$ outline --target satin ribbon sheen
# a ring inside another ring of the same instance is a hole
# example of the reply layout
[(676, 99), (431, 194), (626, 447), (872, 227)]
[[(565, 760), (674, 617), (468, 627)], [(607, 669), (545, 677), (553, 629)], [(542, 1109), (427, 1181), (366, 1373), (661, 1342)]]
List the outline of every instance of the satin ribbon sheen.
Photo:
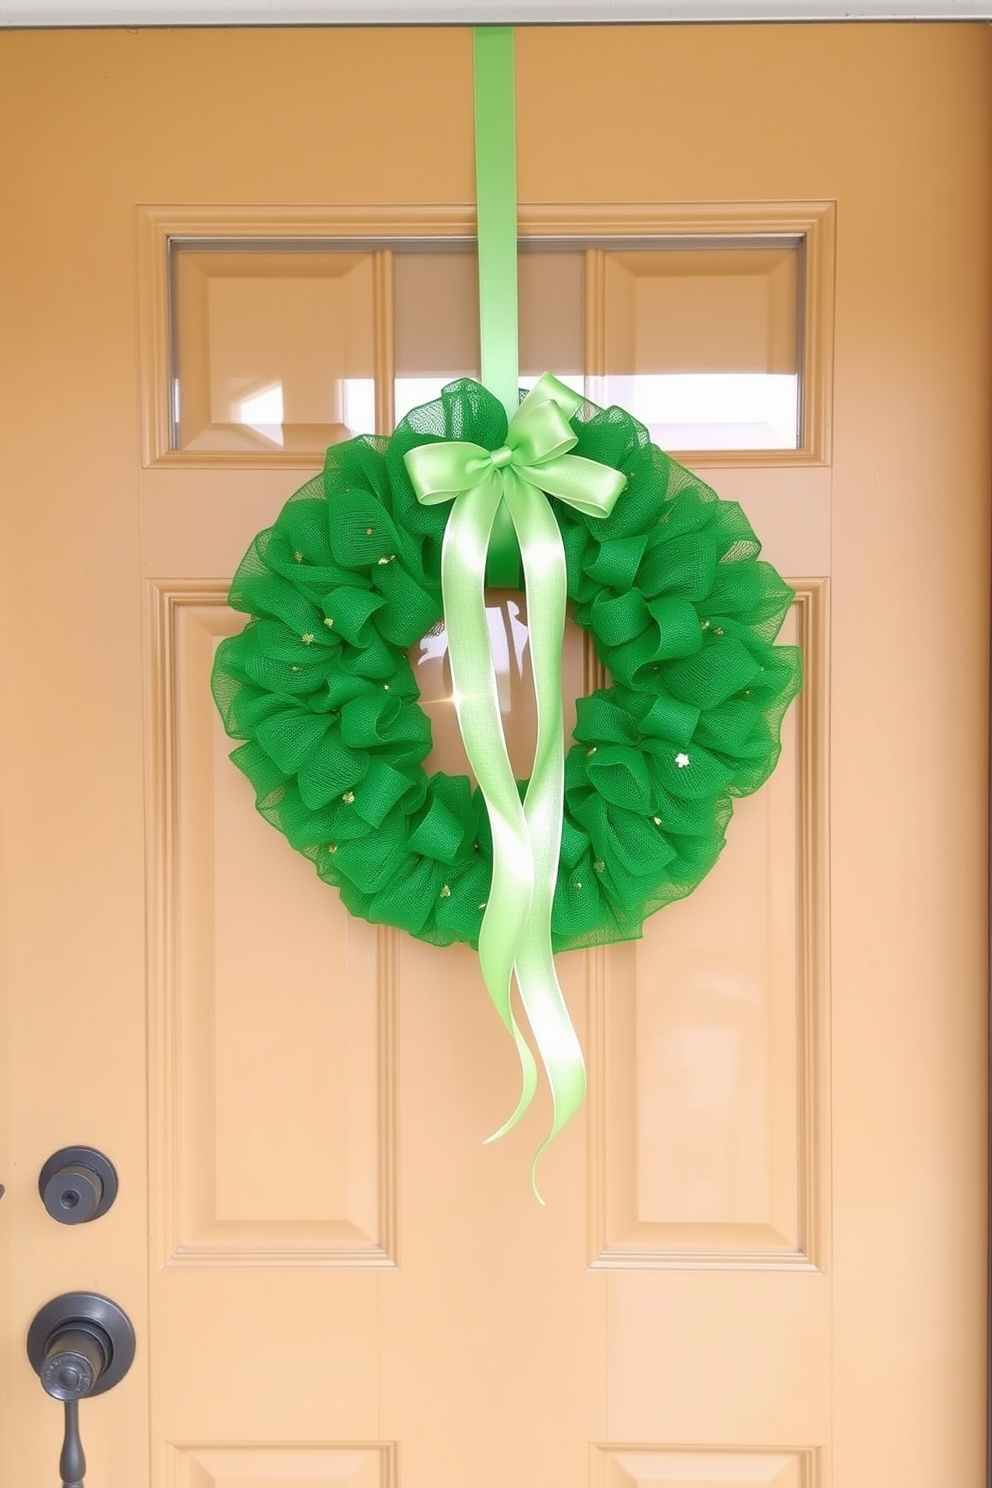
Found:
[[(442, 545), (441, 580), (455, 706), (466, 753), (487, 805), (493, 835), (493, 878), (480, 933), (479, 958), (488, 993), (515, 1044), (521, 1064), (521, 1093), (515, 1111), (489, 1141), (510, 1131), (528, 1107), (537, 1088), (537, 1066), (514, 1012), (511, 987), (515, 972), (521, 1002), (549, 1082), (553, 1106), (552, 1128), (533, 1159), (532, 1184), (537, 1198), (536, 1169), (542, 1153), (581, 1104), (586, 1089), (582, 1052), (563, 999), (552, 955), (551, 922), (563, 822), (564, 746), (561, 666), (567, 593), (565, 551), (548, 496), (593, 517), (606, 518), (627, 481), (620, 471), (571, 453), (578, 440), (569, 421), (584, 399), (546, 372), (510, 418), (505, 445), (491, 451), (467, 441), (434, 442), (412, 449), (403, 457), (419, 501), (427, 506), (453, 501)], [(488, 631), (485, 601), (486, 562), (495, 521), (503, 509), (509, 514), (522, 557), (537, 713), (536, 756), (522, 803), (507, 752)]]

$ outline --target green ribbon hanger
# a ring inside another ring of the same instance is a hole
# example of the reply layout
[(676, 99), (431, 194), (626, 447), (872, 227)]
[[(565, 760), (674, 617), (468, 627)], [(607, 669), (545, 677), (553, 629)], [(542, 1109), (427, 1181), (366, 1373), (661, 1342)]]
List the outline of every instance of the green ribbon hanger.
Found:
[[(551, 921), (562, 833), (565, 756), (561, 672), (567, 593), (565, 550), (548, 496), (593, 517), (607, 517), (627, 480), (620, 471), (571, 453), (579, 441), (569, 421), (585, 401), (548, 372), (518, 405), (517, 274), (513, 37), (511, 28), (475, 29), (476, 147), (482, 372), (484, 384), (502, 401), (509, 420), (505, 444), (493, 451), (465, 441), (436, 442), (412, 449), (403, 457), (419, 501), (428, 505), (453, 501), (442, 545), (441, 579), (455, 706), (466, 753), (488, 807), (493, 839), (493, 876), (479, 938), (480, 965), (489, 995), (516, 1046), (521, 1066), (521, 1093), (514, 1113), (488, 1141), (504, 1135), (526, 1111), (537, 1088), (537, 1065), (513, 1011), (513, 978), (549, 1083), (553, 1107), (552, 1128), (534, 1157), (530, 1181), (541, 1203), (535, 1175), (540, 1156), (583, 1102), (586, 1081), (581, 1048), (562, 995), (552, 952)], [(485, 585), (518, 587), (521, 560), (528, 605), (528, 624), (537, 712), (536, 756), (522, 803), (506, 746), (486, 617)]]
[[(517, 409), (519, 375), (514, 32), (510, 27), (479, 27), (474, 30), (474, 104), (481, 371), (483, 383), (502, 403), (509, 421)], [(490, 587), (521, 588), (520, 554), (506, 505), (498, 508), (487, 557), (486, 578)]]

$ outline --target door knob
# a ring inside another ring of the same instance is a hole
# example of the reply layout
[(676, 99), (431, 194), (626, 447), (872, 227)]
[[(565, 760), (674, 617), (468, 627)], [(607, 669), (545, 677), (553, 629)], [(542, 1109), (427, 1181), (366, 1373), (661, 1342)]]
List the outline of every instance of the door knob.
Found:
[(78, 1292), (61, 1295), (42, 1307), (28, 1329), (27, 1355), (47, 1394), (64, 1403), (64, 1433), (59, 1465), (62, 1488), (84, 1488), (85, 1460), (79, 1429), (79, 1400), (106, 1392), (119, 1382), (127, 1372), (134, 1358), (135, 1334), (127, 1314), (113, 1301), (96, 1293)]
[(84, 1223), (98, 1218), (110, 1208), (117, 1194), (118, 1182), (116, 1170), (108, 1158), (95, 1149), (83, 1146), (73, 1146), (59, 1150), (46, 1161), (39, 1177), (39, 1191), (47, 1211), (57, 1222), (68, 1225)]

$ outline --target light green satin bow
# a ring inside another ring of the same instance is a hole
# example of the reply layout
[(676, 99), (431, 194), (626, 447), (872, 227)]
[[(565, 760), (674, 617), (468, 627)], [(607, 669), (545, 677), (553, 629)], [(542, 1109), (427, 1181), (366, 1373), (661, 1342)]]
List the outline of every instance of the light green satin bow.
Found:
[[(492, 451), (465, 441), (438, 442), (413, 448), (403, 457), (419, 501), (428, 506), (454, 500), (442, 546), (441, 581), (455, 706), (466, 753), (487, 805), (493, 835), (493, 878), (480, 933), (479, 958), (487, 990), (518, 1051), (523, 1077), (517, 1109), (489, 1141), (511, 1130), (531, 1102), (537, 1086), (537, 1066), (512, 1009), (512, 977), (515, 972), (520, 998), (550, 1084), (553, 1107), (552, 1128), (533, 1159), (532, 1184), (537, 1198), (536, 1169), (542, 1153), (581, 1104), (586, 1089), (582, 1052), (561, 993), (552, 953), (551, 920), (563, 821), (564, 751), (561, 669), (567, 588), (565, 551), (548, 495), (594, 517), (608, 516), (627, 479), (615, 469), (570, 453), (578, 441), (569, 421), (584, 399), (546, 372), (510, 420), (505, 445)], [(529, 785), (521, 804), (505, 742), (485, 609), (485, 567), (494, 521), (504, 502), (519, 542), (528, 604), (528, 623), (537, 711), (537, 741)]]

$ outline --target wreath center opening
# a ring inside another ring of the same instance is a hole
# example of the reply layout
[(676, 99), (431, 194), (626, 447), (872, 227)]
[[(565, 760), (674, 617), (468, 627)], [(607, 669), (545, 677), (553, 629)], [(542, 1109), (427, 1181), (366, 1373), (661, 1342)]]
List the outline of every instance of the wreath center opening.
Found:
[[(530, 652), (526, 595), (518, 590), (486, 588), (486, 613), (497, 691), (510, 762), (517, 780), (526, 780), (530, 776), (536, 741), (537, 721)], [(451, 775), (468, 775), (474, 786), (476, 782), (466, 755), (455, 710), (445, 622), (442, 617), (407, 654), (421, 695), (420, 705), (431, 721), (432, 749), (423, 766), (429, 773), (439, 770)], [(592, 678), (595, 661), (585, 635), (569, 613), (566, 621), (562, 665), (562, 689), (565, 745), (568, 749), (576, 721), (576, 699), (604, 682)]]

